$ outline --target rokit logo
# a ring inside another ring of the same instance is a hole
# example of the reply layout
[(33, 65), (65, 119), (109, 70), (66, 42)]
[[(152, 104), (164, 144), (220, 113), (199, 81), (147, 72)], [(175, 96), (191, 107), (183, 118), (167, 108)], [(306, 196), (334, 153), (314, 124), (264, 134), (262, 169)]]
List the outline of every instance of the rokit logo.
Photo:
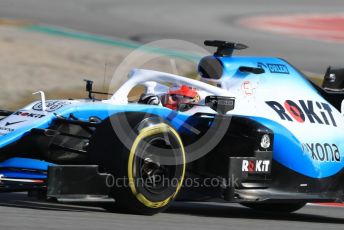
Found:
[(303, 144), (302, 145), (302, 151), (307, 152), (312, 155), (311, 156), (313, 160), (323, 162), (341, 162), (341, 155), (337, 146), (338, 145), (332, 144), (333, 145), (326, 143), (322, 144), (318, 143), (305, 143)]
[(270, 160), (243, 160), (242, 163), (242, 171), (245, 172), (270, 172)]
[(32, 113), (20, 111), (18, 111), (14, 113), (14, 115), (26, 117), (37, 118), (41, 118), (45, 116), (46, 115), (40, 114)]
[(286, 100), (282, 106), (279, 102), (273, 101), (266, 101), (267, 105), (269, 105), (278, 115), (282, 120), (295, 121), (300, 123), (304, 123), (307, 119), (311, 123), (331, 125), (336, 127), (337, 125), (335, 120), (333, 116), (331, 107), (327, 103), (319, 102), (315, 102), (308, 100), (307, 101), (303, 100), (299, 100), (298, 103), (290, 100)]

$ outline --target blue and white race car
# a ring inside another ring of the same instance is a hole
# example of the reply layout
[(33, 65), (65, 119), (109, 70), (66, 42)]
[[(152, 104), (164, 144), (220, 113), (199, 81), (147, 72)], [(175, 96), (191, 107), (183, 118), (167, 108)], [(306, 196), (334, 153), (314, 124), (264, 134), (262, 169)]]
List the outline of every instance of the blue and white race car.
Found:
[[(37, 191), (61, 201), (89, 201), (101, 199), (112, 202), (102, 205), (108, 209), (151, 215), (163, 211), (173, 200), (194, 201), (204, 201), (215, 198), (230, 202), (236, 202), (255, 209), (269, 211), (292, 212), (302, 207), (308, 202), (342, 202), (344, 197), (344, 121), (342, 108), (344, 73), (342, 69), (328, 69), (321, 89), (286, 61), (278, 58), (232, 56), (234, 50), (247, 48), (242, 44), (219, 41), (206, 41), (205, 45), (217, 47), (215, 54), (201, 59), (198, 69), (203, 81), (155, 71), (138, 69), (131, 72), (127, 81), (107, 100), (96, 99), (91, 80), (85, 84), (90, 98), (79, 100), (46, 100), (43, 91), (40, 99), (14, 112), (0, 110), (0, 190), (4, 192), (25, 191)], [(144, 91), (138, 100), (129, 101), (129, 93), (138, 86), (144, 87)]]

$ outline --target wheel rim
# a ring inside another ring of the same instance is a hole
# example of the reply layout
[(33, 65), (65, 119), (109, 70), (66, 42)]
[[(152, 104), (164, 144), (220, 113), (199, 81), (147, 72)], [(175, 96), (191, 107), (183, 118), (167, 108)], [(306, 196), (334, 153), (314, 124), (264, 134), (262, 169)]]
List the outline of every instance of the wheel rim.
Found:
[(160, 161), (159, 152), (156, 151), (162, 148), (165, 150), (171, 150), (167, 152), (174, 155), (176, 154), (171, 145), (169, 145), (163, 138), (159, 137), (146, 141), (145, 145), (137, 156), (136, 167), (138, 169), (137, 172), (136, 177), (141, 180), (142, 188), (148, 192), (154, 194), (162, 194), (167, 191), (170, 187), (172, 181), (175, 177), (177, 165), (163, 165)]
[[(145, 206), (151, 208), (161, 208), (167, 205), (175, 198), (182, 186), (184, 180), (186, 164), (185, 166), (186, 158), (184, 148), (181, 139), (176, 131), (168, 125), (163, 123), (141, 129), (131, 148), (128, 163), (128, 176), (130, 189), (134, 196)], [(169, 186), (160, 186), (144, 183), (141, 172), (145, 172), (148, 166), (148, 170), (155, 169), (160, 169), (155, 171), (155, 175), (162, 172), (159, 170), (164, 167), (160, 163), (164, 163), (164, 166), (169, 168), (169, 170), (162, 169), (163, 174), (167, 175), (166, 179), (171, 179), (170, 183), (164, 183)], [(152, 147), (152, 150), (147, 151), (148, 146)], [(161, 161), (157, 161), (160, 155)], [(145, 158), (147, 162), (143, 162)], [(168, 161), (165, 160), (167, 156)]]

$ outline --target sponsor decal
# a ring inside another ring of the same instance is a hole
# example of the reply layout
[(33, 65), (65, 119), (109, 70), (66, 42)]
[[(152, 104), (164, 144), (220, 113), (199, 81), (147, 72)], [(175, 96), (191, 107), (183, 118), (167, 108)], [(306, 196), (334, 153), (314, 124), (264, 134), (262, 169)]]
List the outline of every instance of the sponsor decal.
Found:
[(254, 91), (255, 89), (250, 81), (244, 81), (242, 84), (242, 89), (244, 93), (244, 94), (249, 96), (254, 94)]
[(14, 122), (6, 122), (5, 126), (9, 126), (20, 123), (25, 122), (23, 121), (16, 121)]
[(337, 125), (333, 115), (331, 107), (327, 103), (321, 102), (314, 102), (310, 100), (304, 101), (306, 100), (300, 100), (296, 102), (290, 100), (286, 100), (283, 105), (276, 101), (266, 101), (266, 104), (270, 106), (277, 114), (282, 120), (287, 120), (292, 122), (295, 121), (301, 123), (303, 123), (307, 121), (311, 123), (320, 124), (331, 125), (336, 127)]
[(308, 153), (311, 154), (312, 159), (316, 161), (325, 162), (341, 162), (341, 155), (339, 151), (339, 149), (336, 144), (322, 143), (324, 144), (318, 143), (303, 143), (302, 146), (303, 151)]
[(242, 172), (250, 172), (254, 173), (259, 172), (270, 172), (270, 160), (243, 160), (242, 163)]
[(46, 115), (34, 113), (28, 112), (18, 111), (13, 114), (14, 115), (25, 117), (37, 118), (41, 118), (45, 116)]
[(268, 67), (271, 73), (278, 73), (285, 74), (289, 74), (289, 70), (288, 70), (287, 66), (286, 66), (282, 64), (267, 64)]
[(9, 126), (14, 125), (25, 121), (14, 121), (12, 122), (6, 122), (4, 126), (0, 127), (0, 131), (5, 131), (7, 133), (2, 133), (0, 132), (0, 136), (2, 136), (6, 135), (6, 134), (14, 131), (15, 129), (8, 127)]
[[(46, 111), (49, 112), (53, 112), (61, 108), (66, 105), (70, 104), (70, 102), (62, 101), (46, 101)], [(31, 108), (34, 110), (38, 111), (42, 111), (42, 102), (40, 102), (36, 104)]]
[(14, 130), (15, 129), (4, 127), (0, 127), (0, 130), (8, 132), (13, 132)]
[(256, 65), (260, 68), (264, 68), (264, 69), (268, 68), (271, 74), (272, 73), (288, 74), (290, 73), (287, 66), (283, 64), (275, 64), (269, 63), (265, 64), (260, 62)]

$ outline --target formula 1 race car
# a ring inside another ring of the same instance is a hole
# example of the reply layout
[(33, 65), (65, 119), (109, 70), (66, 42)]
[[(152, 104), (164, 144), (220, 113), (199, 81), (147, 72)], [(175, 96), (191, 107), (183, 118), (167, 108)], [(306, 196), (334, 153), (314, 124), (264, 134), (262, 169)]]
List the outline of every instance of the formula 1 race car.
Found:
[[(344, 122), (342, 104), (344, 97), (344, 70), (329, 68), (324, 79), (323, 87), (318, 87), (286, 61), (278, 58), (232, 56), (233, 51), (248, 48), (242, 44), (220, 41), (206, 41), (204, 45), (217, 47), (215, 54), (201, 59), (198, 68), (202, 81), (155, 71), (138, 69), (132, 70), (127, 81), (107, 100), (96, 99), (91, 80), (85, 83), (89, 98), (80, 100), (46, 100), (43, 91), (39, 101), (34, 102), (15, 112), (0, 110), (0, 190), (4, 192), (27, 191), (39, 191), (48, 197), (63, 201), (112, 201), (101, 205), (108, 209), (149, 215), (164, 211), (173, 200), (194, 201), (206, 201), (214, 198), (239, 203), (258, 210), (288, 212), (298, 210), (308, 202), (342, 202), (344, 197)], [(139, 85), (145, 89), (138, 100), (129, 101), (128, 94)]]

